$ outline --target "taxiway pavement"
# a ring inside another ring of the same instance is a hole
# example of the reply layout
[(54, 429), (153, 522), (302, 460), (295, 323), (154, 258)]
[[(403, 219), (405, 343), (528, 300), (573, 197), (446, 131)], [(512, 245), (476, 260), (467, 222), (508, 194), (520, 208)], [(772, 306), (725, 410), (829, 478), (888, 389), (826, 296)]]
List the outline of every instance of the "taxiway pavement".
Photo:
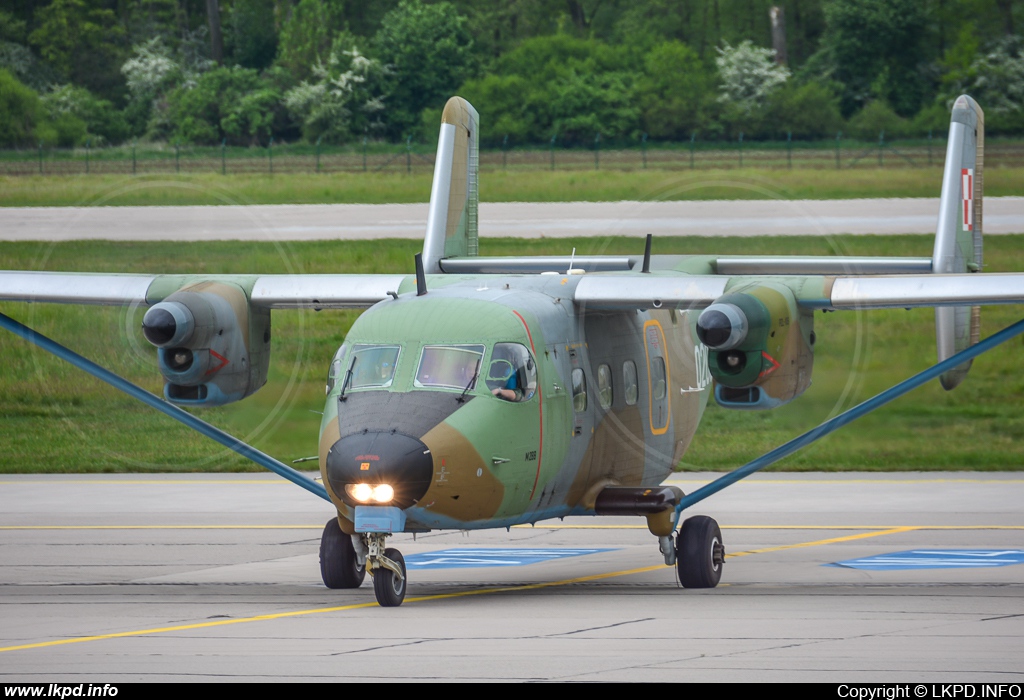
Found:
[[(481, 203), (479, 216), (481, 237), (554, 238), (597, 236), (758, 236), (860, 234), (934, 234), (938, 210), (938, 198), (909, 199), (601, 202), (539, 203)], [(425, 204), (401, 204), (127, 207), (78, 207), (0, 208), (0, 240), (233, 240), (348, 240), (390, 238), (423, 239), (428, 208)], [(1024, 233), (1024, 197), (988, 197), (985, 201), (984, 234)]]
[[(729, 555), (722, 584), (715, 590), (681, 590), (640, 518), (573, 518), (506, 530), (398, 535), (392, 543), (406, 554), (497, 548), (511, 558), (524, 551), (593, 548), (599, 552), (525, 565), (413, 570), (407, 601), (401, 608), (377, 608), (369, 581), (354, 591), (326, 590), (320, 581), (317, 555), (321, 528), (333, 512), (330, 505), (273, 476), (254, 474), (67, 475), (7, 475), (0, 478), (0, 676), (2, 682), (257, 681), (657, 681), (984, 682), (1021, 683), (1024, 674), (1024, 565), (872, 571), (833, 565), (840, 561), (908, 551), (1018, 552), (1024, 542), (1024, 472), (1005, 473), (761, 474), (714, 495), (695, 510), (718, 518)], [(686, 473), (673, 480), (689, 493), (715, 475)]]

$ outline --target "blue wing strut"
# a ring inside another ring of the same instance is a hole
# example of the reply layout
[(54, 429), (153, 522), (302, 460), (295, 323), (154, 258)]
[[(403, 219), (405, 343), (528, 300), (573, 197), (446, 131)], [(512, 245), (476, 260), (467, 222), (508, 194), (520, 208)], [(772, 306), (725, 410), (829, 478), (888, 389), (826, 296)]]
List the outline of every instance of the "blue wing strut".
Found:
[(916, 388), (947, 371), (1019, 335), (1024, 332), (1024, 318), (1014, 324), (933, 366), (907, 379), (797, 437), (739, 468), (719, 478), (683, 497), (675, 510), (677, 521), (681, 511), (701, 501), (734, 483), (774, 463)]
[(3, 314), (0, 314), (0, 326), (94, 376), (221, 444), (257, 464), (275, 473), (325, 500), (330, 500), (325, 487), (307, 476), (174, 405), (160, 398)]

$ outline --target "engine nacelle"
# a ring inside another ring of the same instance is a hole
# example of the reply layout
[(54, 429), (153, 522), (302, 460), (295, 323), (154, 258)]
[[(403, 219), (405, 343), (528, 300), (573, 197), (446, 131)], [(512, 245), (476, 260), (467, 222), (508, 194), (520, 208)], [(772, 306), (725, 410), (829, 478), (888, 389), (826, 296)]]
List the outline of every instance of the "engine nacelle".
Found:
[(715, 397), (717, 402), (725, 407), (741, 409), (766, 409), (784, 404), (803, 393), (810, 384), (813, 366), (813, 347), (815, 342), (812, 311), (802, 309), (797, 303), (792, 291), (784, 285), (762, 282), (739, 288), (721, 297), (701, 313), (696, 324), (697, 337), (709, 348), (708, 363), (710, 372), (715, 381)]
[(188, 285), (151, 307), (143, 317), (142, 330), (147, 340), (158, 348), (158, 365), (165, 380), (164, 397), (172, 403), (193, 405), (220, 405), (239, 400), (253, 393), (265, 384), (270, 358), (270, 310), (252, 308), (243, 289), (232, 283), (208, 281)]

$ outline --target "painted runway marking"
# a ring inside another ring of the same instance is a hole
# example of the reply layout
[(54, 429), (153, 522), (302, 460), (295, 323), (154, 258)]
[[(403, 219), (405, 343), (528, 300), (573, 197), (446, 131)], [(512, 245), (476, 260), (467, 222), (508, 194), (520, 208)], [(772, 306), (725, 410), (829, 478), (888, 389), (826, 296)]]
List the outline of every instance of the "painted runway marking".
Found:
[[(114, 639), (202, 629), (229, 625), (298, 617), (376, 607), (377, 603), (373, 601), (340, 606), (287, 612), (174, 626), (113, 633), (0, 647), (0, 653)], [(493, 587), (406, 598), (405, 605), (424, 602), (471, 596), (519, 592), (564, 586), (662, 570), (670, 567), (662, 564), (639, 568), (595, 574), (576, 578), (499, 588)], [(805, 547), (903, 532), (921, 528), (905, 527), (842, 537), (765, 548), (727, 554), (727, 558)]]
[(951, 568), (991, 568), (1024, 563), (1024, 550), (1003, 550), (971, 549), (969, 550), (911, 550), (837, 562), (824, 565), (829, 566), (867, 570), (905, 570)]
[(436, 569), (520, 566), (546, 561), (591, 554), (613, 550), (609, 548), (598, 549), (550, 548), (537, 549), (497, 548), (455, 548), (409, 555), (404, 558), (408, 567), (421, 570)]

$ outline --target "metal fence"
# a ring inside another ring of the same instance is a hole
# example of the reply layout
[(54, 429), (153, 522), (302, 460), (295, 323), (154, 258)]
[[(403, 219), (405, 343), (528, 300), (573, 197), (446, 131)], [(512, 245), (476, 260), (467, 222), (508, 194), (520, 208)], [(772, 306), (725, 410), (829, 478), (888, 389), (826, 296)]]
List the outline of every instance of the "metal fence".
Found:
[[(536, 171), (631, 170), (738, 169), (840, 169), (941, 167), (945, 150), (945, 139), (887, 141), (881, 136), (876, 143), (840, 138), (829, 141), (721, 141), (674, 143), (602, 144), (597, 139), (591, 148), (566, 148), (553, 143), (546, 147), (506, 147), (480, 150), (481, 170)], [(59, 149), (42, 147), (30, 150), (0, 152), (0, 176), (37, 175), (219, 173), (223, 174), (369, 172), (431, 172), (434, 164), (434, 145), (408, 143), (397, 145), (379, 144), (345, 147), (298, 144), (281, 144), (250, 148), (141, 145), (128, 147)], [(986, 164), (997, 167), (1024, 167), (1024, 142), (990, 139), (986, 144)]]

